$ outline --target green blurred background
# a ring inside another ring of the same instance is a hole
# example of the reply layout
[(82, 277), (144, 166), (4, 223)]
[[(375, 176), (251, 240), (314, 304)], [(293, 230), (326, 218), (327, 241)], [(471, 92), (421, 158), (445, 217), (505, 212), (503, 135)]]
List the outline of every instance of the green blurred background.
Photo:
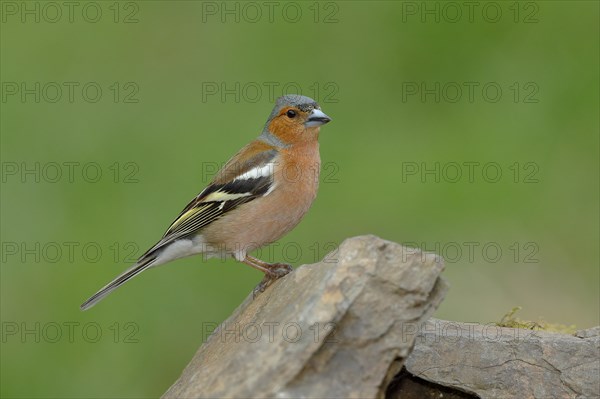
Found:
[(120, 272), (158, 238), (181, 209), (209, 181), (215, 169), (260, 132), (276, 96), (298, 90), (317, 99), (334, 121), (323, 128), (320, 141), (324, 169), (318, 198), (305, 220), (277, 245), (261, 252), (265, 259), (290, 261), (295, 265), (315, 261), (347, 237), (369, 233), (437, 252), (448, 258), (445, 276), (452, 286), (436, 317), (465, 321), (494, 322), (515, 305), (523, 306), (522, 317), (587, 327), (599, 325), (599, 113), (599, 2), (481, 2), (471, 13), (464, 2), (275, 2), (272, 15), (265, 3), (179, 2), (76, 2), (70, 16), (67, 5), (3, 1), (2, 5), (1, 48), (2, 263), (1, 270), (1, 397), (127, 398), (158, 397), (178, 376), (211, 327), (225, 319), (261, 279), (261, 274), (235, 262), (189, 258), (142, 275), (88, 312), (79, 312), (80, 303)]

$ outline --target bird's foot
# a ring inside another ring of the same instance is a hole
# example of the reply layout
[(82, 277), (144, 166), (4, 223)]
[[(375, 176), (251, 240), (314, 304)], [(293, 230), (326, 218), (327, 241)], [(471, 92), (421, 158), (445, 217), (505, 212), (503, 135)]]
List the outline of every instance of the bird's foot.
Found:
[(262, 281), (254, 288), (253, 293), (253, 299), (257, 297), (261, 293), (265, 291), (273, 282), (282, 277), (288, 274), (293, 270), (291, 265), (282, 263), (277, 263), (273, 264), (269, 264), (268, 271)]
[(270, 274), (272, 274), (275, 278), (276, 279), (280, 278), (286, 275), (292, 271), (293, 269), (291, 265), (283, 263), (274, 263), (269, 266)]

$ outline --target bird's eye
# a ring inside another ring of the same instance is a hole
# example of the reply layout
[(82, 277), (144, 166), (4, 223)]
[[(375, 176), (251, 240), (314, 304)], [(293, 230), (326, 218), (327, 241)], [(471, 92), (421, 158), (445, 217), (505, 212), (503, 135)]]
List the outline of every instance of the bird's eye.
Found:
[(296, 116), (296, 112), (295, 111), (290, 109), (286, 113), (287, 117), (292, 118), (294, 118)]

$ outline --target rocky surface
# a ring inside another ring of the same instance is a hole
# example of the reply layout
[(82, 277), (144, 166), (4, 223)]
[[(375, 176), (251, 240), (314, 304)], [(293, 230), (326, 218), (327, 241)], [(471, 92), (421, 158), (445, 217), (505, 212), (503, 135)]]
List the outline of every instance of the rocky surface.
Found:
[(346, 240), (320, 263), (302, 266), (278, 281), (253, 300), (249, 297), (202, 345), (180, 377), (162, 397), (167, 398), (201, 398), (205, 397), (244, 398), (385, 398), (392, 399), (553, 398), (600, 398), (600, 327), (579, 331), (574, 336), (524, 329), (504, 328), (491, 324), (460, 323), (428, 318), (444, 298), (448, 286), (440, 276), (444, 266), (439, 257), (371, 236), (362, 236)]
[(493, 324), (485, 325), (470, 323), (462, 323), (430, 319), (422, 327), (416, 338), (415, 347), (406, 364), (407, 371), (412, 375), (430, 382), (477, 395), (482, 398), (554, 398), (600, 398), (600, 327), (580, 331), (574, 336), (540, 331), (497, 327)]
[(297, 397), (382, 398), (393, 377), (400, 371), (421, 326), (443, 299), (447, 286), (440, 276), (444, 266), (441, 258), (371, 236), (362, 236), (345, 240), (336, 251), (330, 254), (320, 263), (302, 266), (278, 281), (255, 299), (248, 298), (204, 343), (174, 385), (164, 394), (164, 398), (226, 397)]

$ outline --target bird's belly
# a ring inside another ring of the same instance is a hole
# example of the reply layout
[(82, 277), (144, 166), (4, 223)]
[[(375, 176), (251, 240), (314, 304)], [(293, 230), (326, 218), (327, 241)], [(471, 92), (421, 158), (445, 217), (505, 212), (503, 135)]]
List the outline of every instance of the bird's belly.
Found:
[(278, 240), (296, 226), (309, 209), (315, 198), (318, 184), (318, 174), (298, 181), (293, 184), (287, 184), (282, 187), (277, 187), (265, 197), (258, 198), (233, 210), (222, 218), (214, 222), (202, 232), (205, 241), (215, 248), (220, 248), (225, 252), (232, 255), (239, 260), (243, 259), (247, 253)]

